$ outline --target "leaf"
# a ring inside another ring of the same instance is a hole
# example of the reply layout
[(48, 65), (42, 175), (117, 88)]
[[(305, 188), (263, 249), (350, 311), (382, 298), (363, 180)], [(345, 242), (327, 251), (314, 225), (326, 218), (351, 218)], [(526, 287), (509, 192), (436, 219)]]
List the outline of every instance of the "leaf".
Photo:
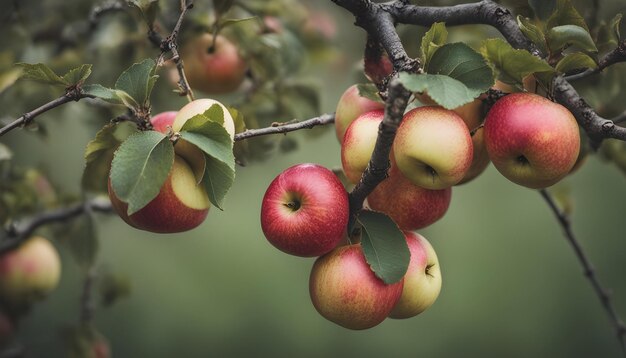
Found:
[(92, 71), (92, 64), (84, 64), (79, 67), (73, 69), (69, 71), (63, 76), (63, 80), (67, 83), (73, 85), (82, 85), (84, 82), (90, 75)]
[(588, 55), (584, 53), (577, 53), (568, 54), (560, 60), (556, 66), (556, 70), (561, 73), (567, 73), (574, 70), (583, 69), (592, 69), (597, 67), (597, 62)]
[(378, 89), (374, 84), (369, 83), (367, 84), (357, 84), (357, 88), (358, 90), (359, 96), (366, 98), (373, 101), (382, 103), (384, 102), (380, 97)]
[(115, 84), (115, 89), (124, 91), (126, 93), (133, 99), (135, 103), (141, 106), (145, 106), (149, 99), (153, 87), (158, 77), (158, 76), (154, 74), (156, 67), (156, 63), (151, 59), (147, 59), (139, 63), (135, 63), (121, 74), (118, 78)]
[(229, 113), (233, 119), (235, 126), (235, 133), (240, 133), (245, 131), (246, 129), (246, 125), (243, 114), (238, 110), (236, 108), (230, 107), (226, 107), (229, 112)]
[(427, 73), (431, 74), (446, 75), (463, 83), (468, 89), (472, 93), (473, 99), (477, 97), (482, 93), (487, 91), (495, 82), (493, 71), (483, 56), (464, 43), (454, 43), (441, 46), (433, 55), (427, 67), (425, 67)]
[(230, 26), (254, 20), (258, 20), (258, 17), (254, 16), (249, 17), (236, 19), (225, 19), (220, 21), (219, 24), (220, 29), (223, 29)]
[(474, 92), (470, 91), (462, 82), (445, 75), (417, 74), (400, 73), (399, 78), (400, 82), (409, 90), (415, 92), (427, 92), (430, 98), (440, 105), (447, 109), (453, 109), (475, 100)]
[(357, 220), (363, 227), (361, 244), (365, 257), (373, 272), (382, 280), (387, 284), (392, 284), (400, 281), (404, 276), (408, 267), (410, 259), (410, 254), (406, 240), (404, 235), (393, 221), (389, 217), (384, 214), (371, 211), (362, 211), (359, 215)]
[(128, 215), (132, 215), (146, 205), (157, 196), (163, 184), (167, 178), (174, 161), (174, 149), (168, 137), (161, 133), (154, 131), (137, 132), (123, 142), (116, 151), (112, 162), (110, 175), (112, 187), (115, 193), (120, 199), (128, 204)]
[(542, 20), (548, 19), (553, 13), (556, 8), (556, 0), (529, 0), (528, 2), (533, 11), (538, 18)]
[(618, 43), (621, 39), (620, 32), (620, 24), (622, 19), (622, 15), (623, 14), (619, 13), (610, 21), (609, 26), (609, 28), (612, 29), (614, 35)]
[(556, 10), (549, 18), (547, 22), (547, 28), (551, 29), (558, 26), (567, 25), (573, 25), (581, 27), (589, 33), (589, 29), (584, 19), (575, 8), (572, 4), (570, 0), (558, 0), (557, 3)]
[(231, 168), (235, 168), (234, 156), (232, 150), (232, 141), (227, 131), (219, 124), (212, 122), (207, 122), (203, 127), (193, 128), (180, 132), (181, 138), (196, 146), (209, 156), (225, 163)]
[(549, 73), (554, 73), (554, 69), (545, 61), (532, 55), (528, 51), (520, 49), (514, 49), (509, 43), (502, 39), (496, 38), (484, 40), (481, 48), (481, 52), (485, 57), (499, 73), (498, 79), (508, 84), (522, 84), (523, 78), (531, 74), (544, 72)]
[(15, 65), (23, 70), (21, 78), (32, 80), (43, 83), (47, 84), (56, 85), (67, 86), (69, 85), (64, 79), (60, 77), (51, 69), (46, 65), (42, 63), (32, 64), (22, 63), (18, 63)]
[(206, 189), (209, 199), (213, 205), (223, 211), (223, 201), (230, 188), (232, 187), (235, 178), (234, 161), (232, 166), (228, 163), (223, 162), (210, 156), (207, 156), (206, 167), (206, 171), (203, 179), (203, 183)]
[(92, 84), (83, 86), (83, 90), (85, 94), (91, 95), (113, 104), (125, 104), (126, 99), (131, 97), (129, 95), (122, 91), (105, 87), (99, 84)]
[(552, 51), (557, 51), (562, 49), (569, 45), (573, 45), (585, 51), (596, 52), (598, 51), (589, 32), (580, 26), (572, 25), (562, 25), (550, 29), (547, 34), (549, 46)]
[(426, 67), (430, 61), (432, 56), (437, 50), (440, 47), (446, 43), (448, 35), (448, 33), (444, 23), (439, 22), (433, 24), (430, 29), (426, 32), (421, 41), (420, 54), (423, 63)]
[(617, 14), (608, 24), (604, 21), (601, 22), (598, 29), (596, 42), (597, 46), (601, 51), (610, 50), (617, 45), (620, 41), (620, 23), (622, 18), (622, 14)]
[(97, 237), (97, 233), (91, 213), (87, 213), (74, 221), (69, 233), (66, 231), (69, 249), (71, 254), (78, 264), (83, 270), (87, 270), (95, 263), (99, 246), (99, 242)]
[(542, 53), (546, 54), (548, 53), (546, 45), (546, 41), (545, 36), (542, 30), (528, 19), (522, 16), (518, 16), (517, 21), (521, 31), (523, 32), (525, 36), (529, 38), (538, 48)]
[(140, 10), (146, 22), (151, 29), (159, 11), (159, 0), (128, 0), (128, 4), (134, 6)]

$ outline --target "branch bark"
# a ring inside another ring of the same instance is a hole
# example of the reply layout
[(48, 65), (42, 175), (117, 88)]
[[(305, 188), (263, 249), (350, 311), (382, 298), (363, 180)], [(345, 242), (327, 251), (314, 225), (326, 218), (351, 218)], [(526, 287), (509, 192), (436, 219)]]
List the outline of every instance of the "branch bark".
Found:
[(269, 127), (257, 129), (250, 129), (235, 135), (235, 141), (245, 140), (254, 137), (272, 134), (282, 134), (302, 129), (310, 129), (316, 126), (334, 123), (335, 118), (334, 114), (322, 114), (324, 115), (299, 122), (277, 125), (273, 125)]

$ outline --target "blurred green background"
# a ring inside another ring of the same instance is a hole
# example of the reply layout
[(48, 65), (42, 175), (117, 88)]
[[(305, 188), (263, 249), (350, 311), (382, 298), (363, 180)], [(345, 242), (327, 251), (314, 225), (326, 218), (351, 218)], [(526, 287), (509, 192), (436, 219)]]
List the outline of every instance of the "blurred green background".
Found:
[[(435, 246), (442, 267), (443, 287), (438, 301), (424, 314), (408, 320), (389, 320), (367, 331), (349, 331), (325, 320), (314, 310), (308, 295), (308, 275), (314, 259), (297, 258), (279, 252), (266, 241), (260, 229), (259, 211), (264, 191), (275, 176), (290, 165), (311, 161), (333, 168), (340, 166), (340, 148), (331, 128), (311, 133), (291, 133), (287, 137), (297, 139), (298, 149), (238, 168), (236, 181), (227, 198), (224, 213), (213, 207), (205, 223), (191, 232), (174, 235), (161, 235), (135, 230), (113, 215), (96, 217), (100, 244), (99, 262), (130, 279), (133, 292), (111, 308), (96, 311), (96, 326), (109, 341), (114, 357), (362, 356), (425, 357), (599, 357), (618, 356), (620, 352), (613, 328), (550, 210), (537, 192), (514, 185), (497, 173), (492, 166), (477, 180), (454, 189), (451, 207), (443, 220), (420, 232)], [(559, 184), (555, 190), (571, 192), (573, 227), (603, 283), (612, 288), (613, 300), (619, 312), (626, 316), (626, 232), (624, 226), (626, 187), (622, 172), (592, 155), (582, 169)], [(13, 131), (1, 140), (15, 151), (14, 163), (45, 168), (53, 181), (65, 192), (79, 193), (84, 147), (98, 129), (90, 124), (96, 114), (93, 105), (84, 101), (63, 106), (37, 119), (47, 125), (48, 136), (44, 139), (26, 131)], [(64, 247), (59, 245), (63, 258), (63, 274), (60, 287), (23, 320), (18, 337), (31, 357), (62, 357), (65, 353), (58, 329), (77, 322), (82, 281), (81, 272)], [(332, 112), (342, 91), (355, 81), (353, 66), (361, 55), (365, 37), (348, 13), (329, 2), (307, 2), (331, 13), (339, 28), (334, 50), (343, 53), (333, 64), (311, 62), (304, 74), (317, 80), (321, 90), (321, 113)], [(52, 98), (32, 89), (46, 86), (19, 83), (0, 95), (0, 117), (14, 117)], [(177, 108), (183, 103), (162, 78), (155, 93), (154, 112)], [(80, 17), (94, 4), (88, 2), (48, 0), (40, 2)], [(22, 43), (15, 61), (46, 61), (46, 51), (36, 44)], [(601, 17), (609, 18), (624, 6), (617, 1), (601, 1)], [(129, 66), (133, 61), (116, 52), (114, 60)], [(23, 1), (23, 8), (40, 6), (39, 1)], [(21, 102), (12, 102), (17, 93), (28, 97)], [(44, 13), (46, 21), (60, 13)], [(104, 63), (107, 57), (100, 53), (99, 62)]]

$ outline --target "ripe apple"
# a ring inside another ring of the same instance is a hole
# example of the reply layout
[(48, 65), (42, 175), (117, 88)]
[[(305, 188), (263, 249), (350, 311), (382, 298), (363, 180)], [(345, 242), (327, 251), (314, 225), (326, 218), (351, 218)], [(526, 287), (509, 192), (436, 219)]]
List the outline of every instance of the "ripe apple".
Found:
[(460, 182), (464, 177), (471, 166), (473, 155), (472, 139), (467, 126), (461, 117), (452, 111), (440, 107), (426, 106), (416, 108), (406, 113), (401, 124), (398, 129), (393, 145), (394, 158), (399, 170), (414, 184), (429, 189), (445, 189)]
[(378, 134), (379, 127), (384, 117), (384, 110), (375, 110), (362, 114), (350, 124), (345, 134), (341, 148), (341, 154), (342, 166), (348, 180), (354, 184), (358, 183), (370, 160), (373, 152)]
[(167, 112), (162, 112), (152, 117), (150, 121), (153, 127), (153, 130), (166, 134), (168, 131), (168, 127), (170, 128), (173, 126), (174, 120), (178, 112), (176, 111), (165, 111)]
[(384, 108), (384, 103), (371, 100), (365, 97), (360, 97), (357, 85), (353, 85), (344, 92), (339, 101), (336, 109), (335, 118), (335, 126), (337, 139), (342, 143), (346, 131), (349, 125), (358, 117), (362, 114), (370, 111)]
[(169, 174), (157, 196), (144, 207), (131, 215), (127, 215), (127, 204), (116, 196), (109, 178), (108, 185), (108, 192), (113, 207), (121, 218), (130, 225), (136, 228), (157, 233), (172, 233), (181, 232), (193, 229), (202, 223), (208, 214), (210, 203), (204, 186), (198, 185), (192, 169), (184, 158), (176, 155)]
[(262, 229), (268, 241), (278, 249), (291, 255), (309, 257), (322, 255), (330, 251), (340, 243), (346, 234), (349, 211), (348, 194), (333, 172), (322, 166), (314, 164), (300, 164), (288, 168), (276, 177), (269, 186), (263, 198), (261, 210), (261, 223)]
[(57, 286), (60, 278), (61, 270), (61, 263), (58, 253), (53, 245), (47, 240), (38, 235), (28, 239), (18, 247), (0, 256), (0, 299), (10, 305), (28, 305), (39, 299), (43, 298)]
[(386, 53), (384, 53), (378, 58), (368, 58), (366, 49), (366, 56), (364, 59), (364, 70), (365, 74), (369, 80), (376, 84), (380, 83), (388, 76), (392, 73), (394, 69), (392, 63)]
[(548, 187), (559, 181), (570, 172), (577, 160), (580, 148), (579, 128), (573, 115), (564, 107), (535, 94), (525, 93), (514, 93), (506, 96), (496, 102), (489, 112), (485, 121), (484, 129), (485, 141), (489, 155), (497, 170), (507, 178), (517, 184), (536, 189)]
[(215, 44), (213, 44), (213, 35), (207, 33), (196, 37), (184, 45), (180, 51), (180, 55), (183, 60), (185, 74), (190, 86), (201, 91), (212, 94), (220, 94), (232, 92), (238, 88), (244, 80), (248, 66), (239, 53), (236, 45), (226, 38), (220, 35), (216, 37)]
[(232, 140), (234, 139), (235, 133), (235, 123), (228, 109), (221, 103), (212, 99), (197, 99), (187, 104), (180, 109), (175, 117), (172, 129), (177, 132), (181, 130), (186, 121), (195, 116), (204, 113), (212, 106), (216, 104), (220, 106), (224, 113), (224, 119), (223, 126), (229, 134)]
[(427, 189), (414, 185), (400, 173), (396, 165), (392, 163), (392, 167), (389, 171), (389, 177), (381, 182), (367, 198), (368, 205), (372, 210), (385, 213), (396, 223), (401, 230), (417, 230), (428, 226), (440, 219), (446, 212), (449, 206), (451, 199), (451, 188), (436, 190)]
[(404, 278), (404, 287), (400, 298), (389, 315), (389, 317), (401, 319), (412, 317), (424, 311), (434, 303), (438, 296), (441, 289), (442, 279), (438, 259), (436, 253), (431, 245), (424, 237), (419, 234), (411, 232), (404, 232), (411, 256), (408, 268)]
[(387, 317), (402, 294), (404, 279), (394, 284), (388, 285), (376, 277), (366, 261), (360, 244), (342, 246), (319, 258), (315, 261), (310, 275), (309, 288), (312, 302), (317, 311), (325, 318), (348, 329), (359, 330), (370, 328), (379, 324)]

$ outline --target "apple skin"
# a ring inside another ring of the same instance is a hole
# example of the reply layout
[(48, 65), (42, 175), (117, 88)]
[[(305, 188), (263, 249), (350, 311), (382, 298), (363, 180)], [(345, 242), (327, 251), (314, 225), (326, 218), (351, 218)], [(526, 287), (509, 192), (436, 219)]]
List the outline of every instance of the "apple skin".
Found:
[(367, 199), (368, 206), (373, 210), (387, 214), (398, 226), (402, 230), (417, 230), (429, 226), (444, 216), (447, 211), (450, 204), (452, 189), (448, 188), (439, 190), (433, 190), (427, 189), (414, 185), (400, 173), (397, 167), (392, 163), (388, 178), (382, 181), (370, 194)]
[(411, 256), (408, 268), (404, 278), (404, 287), (400, 298), (389, 315), (390, 318), (403, 319), (415, 316), (429, 308), (436, 300), (441, 290), (442, 280), (438, 258), (431, 244), (422, 235), (412, 232), (404, 232)]
[(175, 117), (172, 128), (175, 132), (179, 132), (187, 120), (197, 115), (202, 114), (215, 104), (219, 105), (222, 109), (224, 113), (224, 121), (223, 126), (229, 134), (232, 140), (234, 139), (235, 133), (235, 127), (234, 120), (227, 108), (221, 103), (215, 100), (214, 99), (203, 99), (197, 99), (187, 104), (180, 109)]
[(245, 78), (248, 66), (244, 60), (240, 55), (237, 46), (226, 38), (220, 35), (216, 36), (215, 45), (212, 53), (210, 50), (213, 44), (213, 35), (207, 33), (194, 38), (183, 46), (180, 53), (183, 60), (185, 74), (189, 84), (192, 89), (196, 89), (209, 94), (222, 94), (232, 92), (239, 88)]
[(58, 286), (61, 273), (61, 263), (57, 249), (46, 239), (39, 236), (34, 236), (23, 243), (18, 247), (0, 256), (0, 299), (10, 305), (28, 305), (44, 297)]
[(342, 143), (346, 130), (353, 121), (363, 113), (379, 109), (384, 109), (384, 103), (370, 100), (370, 99), (360, 96), (357, 85), (352, 85), (344, 92), (340, 98), (336, 109), (335, 118), (335, 127), (337, 139)]
[(444, 189), (459, 183), (465, 176), (471, 166), (473, 155), (473, 144), (468, 128), (461, 117), (452, 111), (440, 107), (430, 106), (416, 108), (406, 113), (401, 124), (398, 129), (393, 145), (394, 159), (400, 171), (414, 184), (429, 189)]
[(153, 127), (153, 130), (166, 134), (168, 131), (168, 127), (172, 127), (175, 118), (178, 112), (176, 111), (165, 111), (167, 112), (162, 112), (152, 117), (150, 121)]
[(322, 166), (314, 164), (299, 164), (286, 169), (273, 180), (267, 190), (262, 201), (261, 214), (261, 226), (267, 240), (278, 249), (289, 254), (306, 257), (320, 256), (330, 251), (340, 243), (346, 234), (349, 211), (348, 194), (333, 172)]
[(127, 212), (128, 205), (117, 197), (112, 187), (110, 178), (108, 182), (108, 193), (113, 207), (121, 218), (130, 225), (138, 229), (158, 233), (176, 233), (190, 230), (201, 224), (207, 216), (210, 206), (209, 200), (205, 189), (202, 185), (198, 185), (192, 169), (182, 157), (175, 155), (174, 162), (168, 176), (160, 190), (159, 194), (143, 208), (129, 216)]
[(342, 166), (345, 174), (349, 181), (354, 184), (358, 183), (370, 160), (373, 152), (378, 134), (379, 127), (384, 117), (384, 110), (375, 110), (362, 114), (350, 124), (345, 134), (341, 148), (341, 154)]
[(525, 93), (514, 93), (506, 96), (496, 102), (489, 112), (485, 121), (484, 129), (485, 141), (490, 158), (499, 172), (514, 183), (534, 189), (546, 188), (556, 183), (570, 172), (577, 160), (580, 149), (580, 138), (578, 125), (573, 115), (564, 107), (535, 94)]
[(374, 275), (366, 261), (360, 244), (342, 246), (319, 258), (315, 261), (310, 276), (309, 289), (312, 302), (316, 310), (325, 318), (339, 325), (349, 329), (360, 330), (371, 328), (381, 323), (387, 317), (402, 294), (404, 279), (396, 283), (388, 285)]

